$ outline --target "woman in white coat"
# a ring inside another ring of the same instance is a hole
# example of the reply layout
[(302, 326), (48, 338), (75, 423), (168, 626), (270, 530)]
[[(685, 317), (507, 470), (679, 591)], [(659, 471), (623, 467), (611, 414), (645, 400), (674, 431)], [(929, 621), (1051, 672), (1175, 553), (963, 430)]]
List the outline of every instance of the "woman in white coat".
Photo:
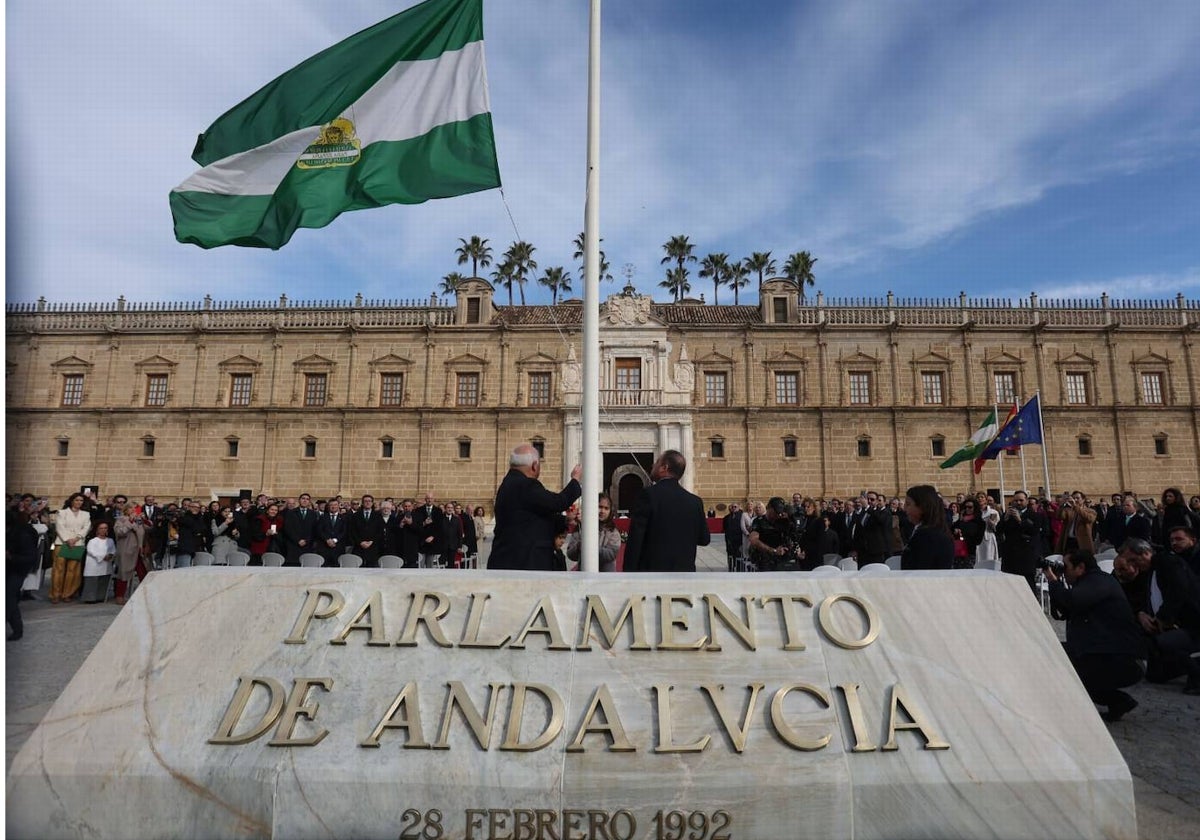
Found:
[(56, 515), (55, 522), (56, 537), (55, 541), (56, 549), (52, 568), (50, 598), (51, 603), (71, 601), (80, 591), (83, 558), (66, 559), (64, 549), (76, 551), (84, 545), (91, 528), (91, 517), (89, 512), (82, 509), (85, 500), (83, 494), (77, 493), (71, 496), (62, 510)]
[(985, 525), (985, 531), (981, 541), (976, 550), (976, 560), (974, 568), (994, 570), (1000, 569), (996, 528), (1000, 520), (1000, 513), (989, 503), (984, 509), (981, 517)]
[(106, 598), (112, 571), (112, 565), (116, 555), (116, 543), (110, 535), (108, 522), (102, 521), (97, 524), (95, 534), (87, 543), (83, 571), (83, 593), (80, 600), (84, 603), (98, 603)]

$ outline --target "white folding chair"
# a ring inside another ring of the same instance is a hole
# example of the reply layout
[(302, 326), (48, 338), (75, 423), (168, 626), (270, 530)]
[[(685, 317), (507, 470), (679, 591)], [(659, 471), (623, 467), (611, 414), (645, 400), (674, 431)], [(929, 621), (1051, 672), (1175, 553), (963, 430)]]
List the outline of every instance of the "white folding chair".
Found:
[(283, 555), (276, 552), (266, 552), (261, 557), (263, 567), (280, 567), (285, 563), (285, 558)]
[(889, 569), (900, 572), (901, 568), (902, 555), (894, 555), (887, 558), (885, 562)]
[(398, 569), (403, 567), (404, 563), (403, 559), (395, 555), (382, 555), (380, 559), (381, 568), (390, 569)]
[(318, 568), (324, 566), (324, 556), (314, 553), (304, 553), (299, 558), (301, 567)]
[(211, 566), (214, 562), (214, 556), (208, 552), (197, 552), (193, 555), (192, 562), (192, 566)]
[(873, 575), (889, 573), (892, 571), (891, 567), (884, 563), (870, 563), (862, 566), (859, 570), (860, 572)]
[(1035, 585), (1038, 591), (1041, 607), (1044, 613), (1050, 615), (1049, 584), (1042, 570), (1039, 568), (1036, 573), (1035, 580)]
[(230, 553), (227, 558), (229, 566), (247, 566), (251, 558), (249, 553), (242, 550), (238, 550)]
[(810, 574), (816, 577), (830, 577), (839, 576), (842, 574), (842, 570), (837, 566), (830, 566), (822, 565), (812, 570), (809, 574)]
[(360, 568), (362, 565), (362, 557), (352, 554), (347, 553), (339, 556), (338, 563), (341, 568)]
[(849, 572), (858, 570), (858, 564), (856, 559), (847, 557), (840, 560), (837, 565), (841, 570)]
[(828, 553), (823, 555), (823, 565), (831, 566), (832, 565), (837, 565), (842, 559), (841, 555), (837, 553)]

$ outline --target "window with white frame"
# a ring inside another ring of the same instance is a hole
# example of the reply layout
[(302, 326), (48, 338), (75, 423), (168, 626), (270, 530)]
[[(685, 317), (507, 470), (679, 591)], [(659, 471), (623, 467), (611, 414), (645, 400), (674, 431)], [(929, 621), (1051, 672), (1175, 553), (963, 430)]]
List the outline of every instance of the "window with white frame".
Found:
[(1065, 374), (1066, 402), (1070, 405), (1087, 405), (1089, 401), (1088, 374), (1080, 372), (1069, 372)]
[(1141, 378), (1143, 402), (1148, 405), (1164, 405), (1164, 391), (1163, 382), (1164, 378), (1162, 372), (1142, 372)]
[(64, 374), (63, 378), (62, 407), (80, 406), (82, 404), (84, 380), (84, 374)]
[(994, 375), (994, 399), (997, 404), (1006, 405), (1016, 402), (1016, 373), (1011, 371), (996, 371)]
[(776, 371), (775, 376), (776, 405), (799, 405), (799, 373), (795, 371)]
[(939, 371), (921, 371), (923, 401), (924, 405), (944, 405), (944, 374)]
[(705, 404), (712, 406), (722, 406), (728, 404), (728, 390), (727, 386), (728, 376), (725, 371), (706, 371), (704, 375), (705, 391)]
[(850, 405), (870, 405), (872, 401), (871, 388), (871, 373), (867, 371), (850, 371), (849, 375), (850, 395)]

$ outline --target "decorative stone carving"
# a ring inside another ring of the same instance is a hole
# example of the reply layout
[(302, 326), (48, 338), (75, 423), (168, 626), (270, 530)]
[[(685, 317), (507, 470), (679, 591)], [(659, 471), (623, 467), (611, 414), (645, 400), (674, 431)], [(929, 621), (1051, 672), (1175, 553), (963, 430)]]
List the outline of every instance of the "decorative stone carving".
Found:
[(631, 326), (647, 324), (650, 319), (651, 305), (652, 301), (649, 296), (623, 295), (610, 295), (606, 304), (606, 314), (609, 324)]
[(575, 351), (572, 345), (569, 350), (567, 361), (563, 363), (561, 377), (563, 390), (566, 392), (580, 392), (582, 375), (581, 374), (581, 365), (578, 363)]

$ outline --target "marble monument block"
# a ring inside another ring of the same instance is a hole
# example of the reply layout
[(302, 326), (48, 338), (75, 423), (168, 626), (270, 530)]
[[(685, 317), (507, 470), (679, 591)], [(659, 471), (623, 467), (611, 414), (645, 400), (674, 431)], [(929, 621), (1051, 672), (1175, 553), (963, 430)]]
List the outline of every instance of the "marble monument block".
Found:
[(1131, 775), (1022, 579), (996, 573), (623, 575), (204, 567), (154, 574), (140, 587), (15, 759), (8, 780), (7, 836), (19, 838), (509, 838), (637, 838), (711, 840), (758, 838), (1017, 837), (1137, 838)]

